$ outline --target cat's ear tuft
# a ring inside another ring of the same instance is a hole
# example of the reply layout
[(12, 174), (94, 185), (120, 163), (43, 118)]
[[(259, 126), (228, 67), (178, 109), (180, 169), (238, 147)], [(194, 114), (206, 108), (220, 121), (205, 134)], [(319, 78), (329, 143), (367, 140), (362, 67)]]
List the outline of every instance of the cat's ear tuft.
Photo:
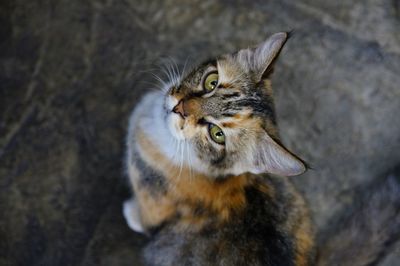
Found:
[(279, 144), (274, 140), (266, 133), (256, 147), (254, 153), (250, 166), (249, 172), (257, 174), (264, 173), (269, 173), (284, 176), (292, 176), (299, 175), (305, 172), (307, 168), (304, 162), (285, 148)]
[(253, 49), (246, 49), (239, 51), (237, 55), (238, 61), (250, 70), (255, 76), (256, 81), (261, 80), (266, 74), (271, 73), (273, 63), (278, 56), (289, 36), (289, 34), (285, 32), (281, 32), (272, 35), (266, 40)]

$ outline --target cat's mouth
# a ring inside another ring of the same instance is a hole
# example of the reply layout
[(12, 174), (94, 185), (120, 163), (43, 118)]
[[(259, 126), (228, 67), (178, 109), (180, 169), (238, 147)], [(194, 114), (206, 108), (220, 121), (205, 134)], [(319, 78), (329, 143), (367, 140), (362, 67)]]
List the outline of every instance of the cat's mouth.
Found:
[(168, 115), (168, 120), (167, 122), (169, 129), (171, 133), (175, 138), (179, 140), (183, 140), (186, 139), (184, 133), (185, 124), (185, 120), (179, 115), (176, 114), (172, 112)]
[(174, 97), (169, 96), (166, 100), (166, 105), (167, 117), (166, 122), (168, 126), (169, 130), (173, 136), (174, 137), (179, 140), (184, 140), (185, 138), (184, 133), (185, 121), (185, 117), (183, 112), (182, 111), (181, 101), (179, 101)]
[(177, 105), (174, 106), (172, 110), (172, 112), (173, 112), (181, 116), (182, 119), (186, 119), (184, 118), (188, 116), (187, 115), (185, 112), (184, 108), (184, 104), (183, 100), (180, 100)]

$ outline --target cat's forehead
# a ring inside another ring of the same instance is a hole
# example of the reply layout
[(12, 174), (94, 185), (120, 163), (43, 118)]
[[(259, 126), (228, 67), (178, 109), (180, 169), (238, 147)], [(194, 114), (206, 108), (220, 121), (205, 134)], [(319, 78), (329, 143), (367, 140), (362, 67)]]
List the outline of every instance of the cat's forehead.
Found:
[(229, 55), (225, 55), (220, 57), (216, 60), (216, 61), (219, 77), (220, 82), (223, 83), (235, 81), (239, 81), (243, 79), (247, 78), (247, 74), (241, 66), (235, 59), (233, 56)]
[(219, 78), (220, 83), (227, 82), (238, 81), (242, 78), (245, 78), (247, 76), (241, 66), (237, 61), (234, 56), (227, 54), (229, 55), (224, 55), (216, 58), (207, 60), (195, 68), (184, 78), (183, 82), (193, 85), (201, 82), (205, 75), (212, 72), (218, 72)]
[(215, 59), (209, 59), (191, 70), (183, 80), (183, 83), (189, 84), (191, 85), (200, 83), (204, 75), (210, 72), (218, 70), (217, 69), (217, 60)]

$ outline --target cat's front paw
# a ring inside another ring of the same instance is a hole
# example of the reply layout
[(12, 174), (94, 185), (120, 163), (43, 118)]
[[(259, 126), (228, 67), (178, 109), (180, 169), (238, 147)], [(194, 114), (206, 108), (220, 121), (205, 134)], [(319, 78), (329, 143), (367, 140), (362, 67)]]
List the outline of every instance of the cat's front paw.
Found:
[(136, 200), (132, 198), (128, 200), (126, 200), (123, 204), (123, 214), (129, 227), (134, 231), (140, 233), (145, 233), (145, 231), (142, 225), (140, 218), (140, 213), (138, 204)]

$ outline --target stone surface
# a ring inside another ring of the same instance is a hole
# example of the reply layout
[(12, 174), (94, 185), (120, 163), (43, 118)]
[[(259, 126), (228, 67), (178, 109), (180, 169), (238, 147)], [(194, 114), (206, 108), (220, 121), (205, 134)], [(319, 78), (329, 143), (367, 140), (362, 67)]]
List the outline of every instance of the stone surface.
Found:
[[(28, 1), (2, 1), (0, 10), (0, 265), (137, 265), (139, 251), (146, 239), (130, 231), (122, 218), (122, 201), (129, 196), (123, 165), (125, 131), (129, 113), (142, 94), (155, 87), (150, 72), (157, 72), (157, 66), (173, 57), (179, 66), (260, 42), (274, 31), (295, 30), (278, 62), (273, 79), (281, 134), (284, 142), (313, 166), (313, 170), (293, 180), (309, 201), (321, 237), (329, 227), (329, 221), (354, 200), (353, 188), (380, 177), (400, 162), (400, 2), (396, 0), (363, 0), (338, 2), (317, 0), (297, 1), (245, 1), (177, 0), (155, 1), (151, 0), (97, 1)], [(388, 265), (398, 257), (398, 245), (387, 258), (382, 257), (382, 265)]]

